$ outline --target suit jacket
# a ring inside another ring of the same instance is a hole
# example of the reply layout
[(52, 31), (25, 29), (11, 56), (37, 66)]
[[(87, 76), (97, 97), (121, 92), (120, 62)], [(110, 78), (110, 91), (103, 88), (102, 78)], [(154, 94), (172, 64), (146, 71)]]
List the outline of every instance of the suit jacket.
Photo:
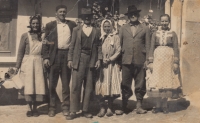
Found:
[(130, 63), (136, 64), (143, 65), (146, 60), (148, 60), (148, 56), (150, 45), (150, 31), (148, 27), (142, 24), (139, 24), (136, 30), (136, 32), (133, 36), (131, 29), (131, 25), (128, 23), (121, 27), (119, 34), (120, 39), (122, 46), (122, 64), (132, 64)]
[[(72, 37), (72, 41), (69, 48), (68, 57), (68, 61), (72, 61), (73, 67), (74, 69), (78, 69), (79, 59), (80, 61), (81, 49), (81, 40), (82, 26), (78, 26), (73, 29)], [(96, 28), (93, 27), (91, 34), (92, 36), (91, 50), (90, 57), (90, 61), (89, 66), (91, 67), (95, 67), (95, 65), (97, 61), (97, 60), (101, 60), (102, 58), (102, 54), (101, 41), (99, 40), (100, 34), (100, 30)]]
[[(45, 34), (46, 40), (49, 40), (47, 41), (51, 43), (47, 44), (43, 44), (42, 52), (43, 58), (44, 59), (49, 59), (50, 61), (51, 66), (54, 62), (58, 47), (58, 40), (57, 27), (57, 23), (56, 21), (52, 21), (52, 22), (47, 23), (45, 29)], [(76, 26), (75, 22), (68, 20), (67, 19), (65, 23), (68, 25), (71, 32), (72, 35), (72, 31), (75, 26)], [(67, 57), (66, 58), (67, 60)]]

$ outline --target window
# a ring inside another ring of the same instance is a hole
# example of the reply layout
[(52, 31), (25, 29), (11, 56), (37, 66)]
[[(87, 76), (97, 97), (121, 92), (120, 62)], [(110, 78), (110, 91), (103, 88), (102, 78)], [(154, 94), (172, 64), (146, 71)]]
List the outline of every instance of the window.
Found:
[(15, 56), (16, 44), (16, 35), (17, 17), (17, 6), (18, 0), (0, 0), (0, 57), (4, 57)]

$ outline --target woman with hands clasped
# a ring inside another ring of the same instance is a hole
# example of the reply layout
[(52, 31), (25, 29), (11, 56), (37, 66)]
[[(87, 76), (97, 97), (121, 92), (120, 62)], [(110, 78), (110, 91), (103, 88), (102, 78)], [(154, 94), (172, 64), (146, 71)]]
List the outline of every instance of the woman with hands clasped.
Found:
[[(101, 67), (98, 81), (96, 83), (96, 89), (95, 87), (96, 95), (100, 95), (100, 110), (98, 114), (97, 115), (98, 117), (102, 117), (106, 114), (108, 116), (112, 116), (113, 114), (112, 107), (114, 99), (115, 99), (120, 96), (121, 90), (120, 88), (121, 82), (120, 70), (116, 62), (117, 57), (120, 55), (121, 49), (120, 41), (119, 37), (113, 30), (112, 22), (109, 20), (103, 20), (101, 24), (101, 35), (100, 39), (102, 40), (102, 46), (103, 62), (103, 66)], [(105, 100), (108, 100), (108, 105), (106, 105)], [(107, 112), (106, 110), (107, 107)]]

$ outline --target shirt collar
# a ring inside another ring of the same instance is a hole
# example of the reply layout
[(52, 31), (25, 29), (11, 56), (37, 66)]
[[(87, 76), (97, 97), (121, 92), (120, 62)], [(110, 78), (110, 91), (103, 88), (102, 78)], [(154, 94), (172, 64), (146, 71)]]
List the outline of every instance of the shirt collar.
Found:
[(62, 22), (58, 19), (56, 17), (57, 24), (66, 24), (66, 20), (63, 22)]

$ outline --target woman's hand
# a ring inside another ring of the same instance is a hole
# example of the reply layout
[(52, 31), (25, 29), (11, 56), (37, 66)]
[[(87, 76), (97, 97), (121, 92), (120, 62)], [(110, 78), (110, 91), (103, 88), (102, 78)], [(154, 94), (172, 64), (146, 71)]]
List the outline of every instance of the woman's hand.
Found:
[(19, 68), (15, 68), (17, 67), (13, 68), (14, 70), (14, 74), (17, 74), (19, 70)]
[(147, 65), (147, 68), (150, 69), (151, 73), (153, 70), (153, 63), (151, 63)]
[(107, 58), (103, 60), (103, 62), (104, 66), (108, 65), (108, 64), (111, 60)]
[(176, 75), (178, 72), (178, 66), (179, 68), (178, 64), (174, 63), (173, 66), (173, 70)]
[(43, 63), (45, 67), (49, 68), (48, 67), (50, 66), (50, 62), (49, 59), (45, 59)]

